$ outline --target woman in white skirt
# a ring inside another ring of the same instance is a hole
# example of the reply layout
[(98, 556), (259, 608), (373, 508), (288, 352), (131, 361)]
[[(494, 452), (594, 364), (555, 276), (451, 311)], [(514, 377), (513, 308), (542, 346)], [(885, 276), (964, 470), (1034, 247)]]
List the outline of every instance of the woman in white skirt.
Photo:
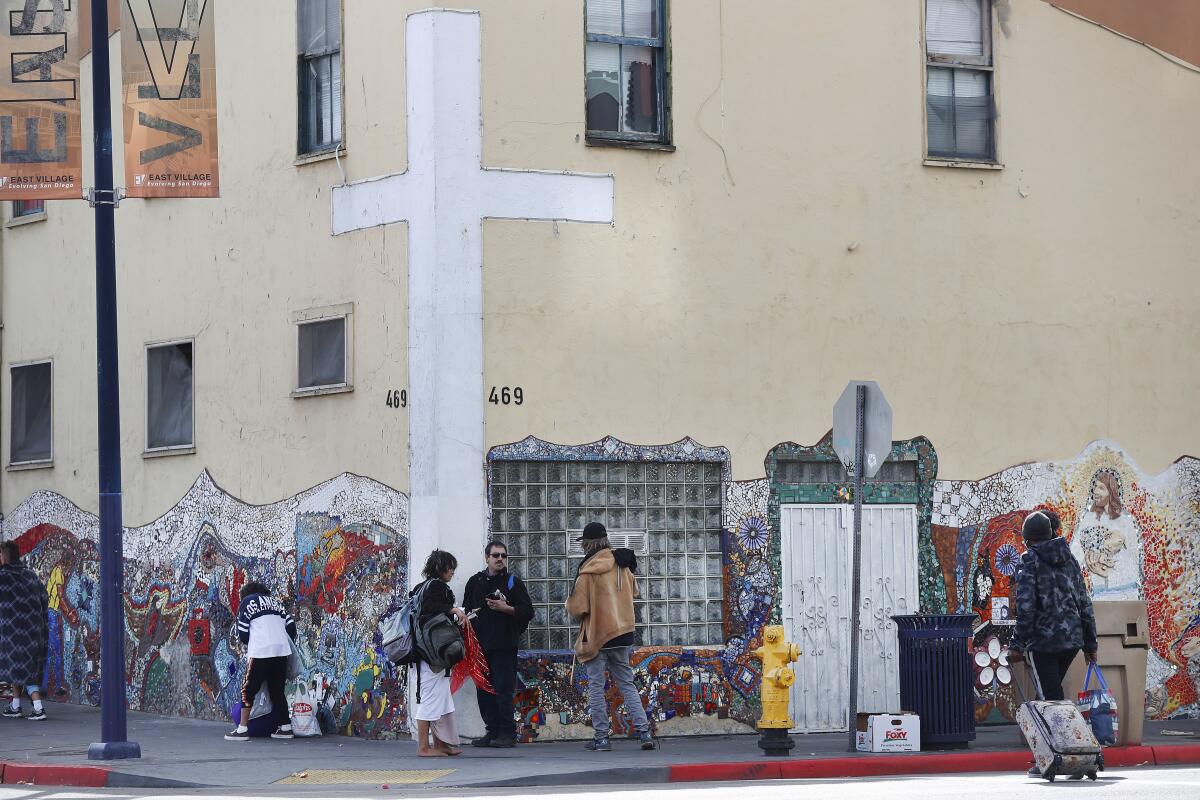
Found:
[[(418, 662), (420, 699), (416, 707), (418, 755), (424, 757), (443, 757), (461, 755), (454, 717), (455, 709), (450, 687), (451, 680), (444, 670), (432, 670), (424, 660)], [(420, 623), (438, 614), (449, 614), (460, 626), (466, 619), (463, 609), (456, 607), (454, 595), (448, 584), (455, 572), (457, 565), (456, 557), (446, 551), (434, 550), (428, 558), (422, 573), (429, 585), (422, 600), (419, 618)], [(415, 595), (425, 583), (412, 589), (411, 595)]]

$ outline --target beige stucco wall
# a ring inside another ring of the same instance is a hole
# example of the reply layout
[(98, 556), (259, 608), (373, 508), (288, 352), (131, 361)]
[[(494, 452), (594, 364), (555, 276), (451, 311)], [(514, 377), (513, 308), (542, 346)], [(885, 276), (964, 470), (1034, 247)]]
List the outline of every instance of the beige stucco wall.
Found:
[[(815, 441), (829, 428), (831, 406), (848, 378), (876, 378), (895, 407), (895, 438), (927, 434), (938, 448), (942, 477), (978, 477), (1018, 462), (1072, 455), (1093, 438), (1115, 439), (1151, 474), (1198, 443), (1200, 427), (1190, 410), (1200, 385), (1195, 309), (1200, 292), (1190, 255), (1200, 249), (1200, 186), (1192, 141), (1200, 123), (1200, 76), (1040, 2), (1016, 2), (995, 41), (1001, 171), (923, 166), (921, 2), (754, 3), (674, 2), (672, 18), (674, 152), (631, 151), (583, 144), (582, 2), (473, 2), (483, 13), (484, 162), (490, 166), (610, 172), (617, 178), (614, 226), (490, 221), (484, 227), (486, 385), (523, 386), (525, 405), (487, 408), (489, 446), (535, 435), (558, 442), (583, 443), (609, 433), (632, 442), (659, 443), (686, 436), (732, 449), (734, 478), (761, 476), (765, 452), (781, 440)], [(329, 237), (329, 188), (342, 180), (334, 161), (295, 167), (295, 5), (276, 1), (217, 5), (222, 199), (126, 201), (117, 214), (127, 523), (143, 524), (173, 505), (205, 466), (222, 486), (250, 503), (281, 499), (346, 469), (407, 490), (406, 416), (384, 406), (387, 389), (405, 387), (407, 333), (404, 225)], [(91, 226), (86, 204), (58, 202), (43, 222), (3, 231), (4, 362), (55, 356), (55, 469), (5, 474), (1, 502), (7, 511), (35, 489), (53, 488), (86, 508), (95, 509), (95, 376)], [(405, 168), (403, 19), (422, 2), (354, 0), (345, 27), (347, 178), (357, 180)], [(144, 460), (145, 341), (196, 336), (196, 454)], [(354, 392), (294, 400), (294, 310), (354, 301)], [(8, 454), (8, 409), (2, 409), (3, 453)]]

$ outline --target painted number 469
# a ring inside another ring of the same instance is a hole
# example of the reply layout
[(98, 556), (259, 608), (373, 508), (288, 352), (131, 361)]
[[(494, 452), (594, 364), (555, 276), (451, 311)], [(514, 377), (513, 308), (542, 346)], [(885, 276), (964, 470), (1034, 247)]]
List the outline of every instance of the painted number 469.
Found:
[(408, 399), (406, 390), (389, 390), (387, 393), (386, 405), (391, 408), (397, 409), (407, 407), (407, 403)]
[(487, 402), (497, 405), (522, 405), (524, 396), (522, 387), (500, 387), (492, 386)]

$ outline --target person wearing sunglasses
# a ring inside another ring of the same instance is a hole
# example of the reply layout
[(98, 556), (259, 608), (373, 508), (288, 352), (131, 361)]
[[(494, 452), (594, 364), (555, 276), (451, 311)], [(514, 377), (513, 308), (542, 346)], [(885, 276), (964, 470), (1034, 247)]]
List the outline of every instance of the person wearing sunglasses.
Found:
[(514, 705), (518, 644), (534, 614), (532, 602), (523, 581), (508, 569), (508, 552), (505, 543), (491, 539), (484, 549), (485, 568), (468, 579), (464, 595), (464, 607), (473, 613), (472, 626), (486, 657), (495, 694), (477, 689), (478, 704), (486, 729), (485, 735), (471, 742), (475, 747), (510, 748), (516, 744), (516, 729)]

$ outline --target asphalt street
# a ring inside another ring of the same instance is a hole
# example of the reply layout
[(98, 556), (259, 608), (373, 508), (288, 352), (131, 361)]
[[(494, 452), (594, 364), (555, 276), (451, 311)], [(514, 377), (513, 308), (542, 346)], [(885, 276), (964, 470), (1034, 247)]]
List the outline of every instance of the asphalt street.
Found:
[(0, 786), (0, 800), (174, 800), (191, 796), (208, 800), (237, 800), (248, 797), (309, 800), (315, 797), (378, 799), (402, 796), (426, 798), (489, 798), (553, 800), (605, 800), (619, 794), (621, 800), (727, 800), (734, 791), (740, 800), (793, 800), (798, 797), (837, 800), (920, 798), (927, 800), (968, 797), (974, 800), (1042, 800), (1056, 793), (1078, 797), (1130, 800), (1195, 800), (1200, 794), (1200, 769), (1147, 769), (1107, 771), (1099, 782), (1047, 782), (1018, 775), (957, 775), (953, 776), (864, 779), (836, 781), (785, 781), (727, 784), (680, 784), (649, 788), (591, 786), (578, 791), (554, 786), (538, 789), (482, 789), (427, 786), (383, 790), (379, 786), (347, 787), (316, 787), (297, 791), (287, 787), (259, 788), (234, 792), (202, 790), (160, 791), (68, 789)]

